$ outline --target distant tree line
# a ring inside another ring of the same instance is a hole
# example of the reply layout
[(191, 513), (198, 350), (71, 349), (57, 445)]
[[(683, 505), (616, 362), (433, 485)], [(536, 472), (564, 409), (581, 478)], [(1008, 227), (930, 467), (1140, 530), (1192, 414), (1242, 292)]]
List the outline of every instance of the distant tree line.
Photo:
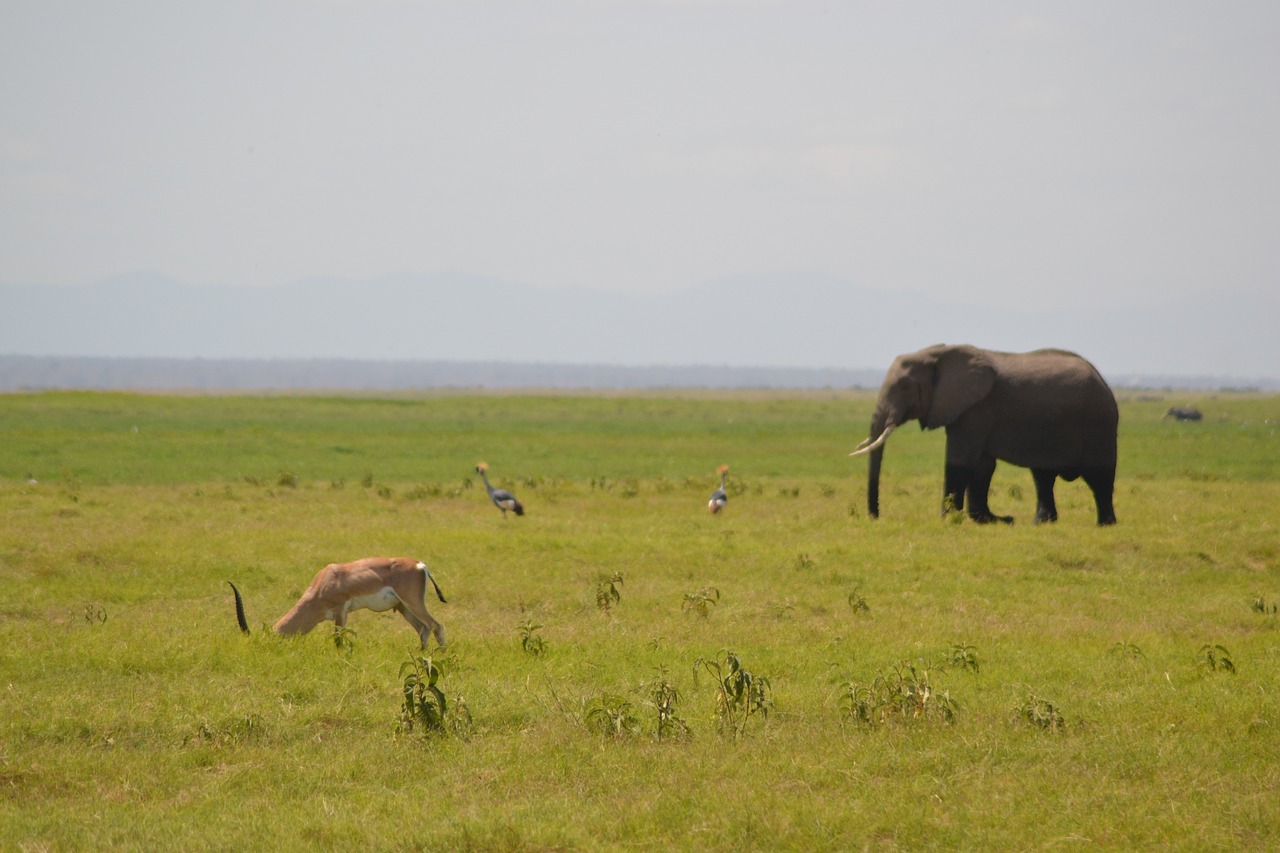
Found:
[[(642, 366), (443, 361), (372, 361), (325, 359), (210, 359), (108, 358), (0, 355), (0, 391), (55, 390), (325, 391), (443, 389), (559, 389), (608, 390), (680, 388), (878, 389), (885, 369), (825, 369), (710, 366)], [(1280, 391), (1280, 379), (1261, 379), (1244, 382), (1235, 377), (1107, 376), (1113, 387), (1178, 390)]]

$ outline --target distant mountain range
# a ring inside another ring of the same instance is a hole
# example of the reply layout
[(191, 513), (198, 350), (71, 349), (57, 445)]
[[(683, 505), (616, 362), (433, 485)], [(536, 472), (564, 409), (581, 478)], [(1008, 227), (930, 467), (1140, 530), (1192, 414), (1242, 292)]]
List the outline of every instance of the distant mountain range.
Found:
[(1204, 299), (1099, 311), (1094, 305), (1039, 315), (1020, 306), (941, 302), (905, 292), (874, 291), (816, 275), (731, 279), (672, 294), (638, 297), (592, 291), (544, 289), (455, 274), (389, 276), (365, 280), (314, 279), (268, 288), (184, 284), (158, 274), (139, 273), (84, 286), (0, 285), (0, 354), (16, 357), (0, 362), (0, 387), (245, 387), (508, 387), (876, 386), (894, 355), (939, 342), (966, 342), (1013, 351), (1056, 345), (1083, 353), (1115, 384), (1188, 387), (1243, 386), (1280, 389), (1280, 357), (1275, 330), (1280, 301), (1246, 297)]

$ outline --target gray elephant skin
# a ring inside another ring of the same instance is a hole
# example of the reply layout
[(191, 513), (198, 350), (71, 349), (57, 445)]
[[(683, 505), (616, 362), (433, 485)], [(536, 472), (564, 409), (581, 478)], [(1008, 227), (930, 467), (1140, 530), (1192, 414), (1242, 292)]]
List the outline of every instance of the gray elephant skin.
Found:
[(966, 345), (940, 345), (896, 357), (881, 386), (868, 437), (851, 455), (870, 454), (867, 498), (869, 516), (879, 517), (879, 478), (885, 443), (893, 429), (910, 420), (918, 420), (923, 429), (945, 428), (946, 440), (943, 511), (966, 509), (975, 522), (1012, 521), (1011, 517), (994, 515), (987, 502), (990, 483), (998, 460), (1031, 469), (1037, 496), (1036, 523), (1057, 521), (1054, 486), (1057, 477), (1070, 481), (1081, 477), (1094, 493), (1098, 525), (1115, 524), (1113, 496), (1117, 454), (1118, 407), (1113, 392), (1093, 365), (1075, 353), (1052, 349), (1017, 354), (989, 351)]

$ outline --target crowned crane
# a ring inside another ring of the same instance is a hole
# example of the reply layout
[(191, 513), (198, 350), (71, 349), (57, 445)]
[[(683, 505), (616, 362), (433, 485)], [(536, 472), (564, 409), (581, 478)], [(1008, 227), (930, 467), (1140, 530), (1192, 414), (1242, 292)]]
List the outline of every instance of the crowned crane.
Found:
[(488, 467), (486, 463), (482, 462), (477, 465), (475, 470), (481, 475), (491, 501), (502, 511), (504, 519), (507, 511), (511, 510), (518, 516), (522, 516), (525, 512), (522, 504), (511, 492), (504, 489), (495, 489), (488, 480), (487, 473)]
[(720, 474), (720, 486), (711, 494), (708, 506), (709, 511), (713, 513), (717, 513), (727, 504), (726, 482), (726, 478), (729, 467), (726, 465), (722, 465), (717, 468), (717, 472)]

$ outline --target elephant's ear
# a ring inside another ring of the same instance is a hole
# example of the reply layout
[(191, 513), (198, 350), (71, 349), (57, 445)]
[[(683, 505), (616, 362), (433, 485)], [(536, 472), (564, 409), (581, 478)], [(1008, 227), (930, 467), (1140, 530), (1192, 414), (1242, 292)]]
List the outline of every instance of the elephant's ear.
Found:
[(961, 416), (967, 409), (981, 401), (993, 388), (995, 381), (995, 369), (986, 353), (971, 346), (939, 348), (935, 355), (935, 379), (929, 411), (920, 421), (927, 430), (947, 426)]

